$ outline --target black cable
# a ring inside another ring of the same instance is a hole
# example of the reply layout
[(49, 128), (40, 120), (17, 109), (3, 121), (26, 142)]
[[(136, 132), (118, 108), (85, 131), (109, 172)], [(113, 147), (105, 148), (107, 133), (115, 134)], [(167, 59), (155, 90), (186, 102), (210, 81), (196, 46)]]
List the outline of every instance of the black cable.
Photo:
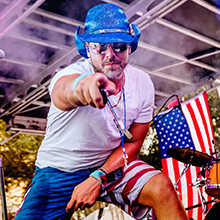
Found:
[[(178, 100), (178, 95), (173, 95), (168, 98), (160, 109), (158, 113), (157, 114), (153, 116), (153, 121), (155, 117), (156, 118), (158, 115), (166, 105), (169, 100), (174, 97), (176, 97)], [(162, 116), (157, 120), (153, 122), (150, 126), (153, 126), (154, 125), (163, 118), (175, 109), (176, 108), (172, 108), (171, 110)], [(175, 107), (177, 108), (180, 106)]]
[(168, 98), (160, 109), (159, 111), (153, 118), (157, 117), (160, 112), (162, 111), (163, 107), (165, 107), (165, 106), (170, 99), (174, 97), (176, 97), (177, 99), (178, 95), (173, 95)]

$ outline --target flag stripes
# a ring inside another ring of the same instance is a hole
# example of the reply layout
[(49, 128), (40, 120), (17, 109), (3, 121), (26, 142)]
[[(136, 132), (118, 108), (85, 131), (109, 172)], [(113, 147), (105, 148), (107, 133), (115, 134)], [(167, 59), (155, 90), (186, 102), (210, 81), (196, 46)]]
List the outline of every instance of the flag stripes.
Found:
[[(181, 108), (181, 112), (179, 109), (175, 109), (155, 124), (161, 151), (163, 172), (168, 175), (173, 183), (176, 183), (180, 177), (182, 172), (186, 167), (184, 163), (170, 157), (166, 154), (166, 150), (173, 147), (178, 147), (183, 148), (188, 147), (197, 151), (206, 153), (210, 155), (214, 150), (214, 134), (212, 128), (211, 119), (209, 110), (207, 94), (204, 92), (193, 98), (182, 103)], [(187, 208), (187, 215), (195, 220), (202, 220), (204, 216), (201, 204), (201, 199), (198, 191), (200, 190), (206, 202), (214, 199), (205, 193), (205, 187), (193, 186), (201, 176), (201, 167), (193, 166), (191, 165), (185, 172), (177, 185), (178, 189), (177, 190), (180, 198), (185, 208)], [(156, 121), (168, 112), (163, 112), (153, 119)], [(193, 207), (197, 205), (200, 207), (195, 208)]]

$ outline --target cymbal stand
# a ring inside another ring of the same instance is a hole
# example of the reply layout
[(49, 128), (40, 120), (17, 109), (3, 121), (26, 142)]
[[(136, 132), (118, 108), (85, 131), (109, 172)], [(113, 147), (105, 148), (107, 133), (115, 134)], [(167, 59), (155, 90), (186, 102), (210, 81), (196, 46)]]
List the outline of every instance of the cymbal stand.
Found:
[(187, 170), (188, 170), (192, 163), (193, 158), (193, 154), (190, 158), (190, 160), (188, 164), (185, 164), (185, 167), (182, 172), (179, 178), (175, 184), (174, 182), (174, 186), (177, 191), (178, 187), (179, 186), (177, 186), (180, 180)]
[(199, 196), (201, 201), (202, 209), (202, 210), (204, 217), (208, 210), (209, 209), (206, 203), (206, 201), (204, 197), (201, 192), (201, 187), (205, 186), (207, 182), (205, 175), (205, 169), (206, 168), (202, 167), (202, 171), (199, 173), (201, 176), (201, 177), (196, 179), (196, 183), (194, 185), (193, 183), (190, 185), (197, 187)]
[(182, 172), (181, 173), (180, 177), (179, 178), (175, 184), (174, 182), (174, 186), (177, 191), (178, 189), (178, 184), (180, 180), (185, 173), (189, 168), (191, 165), (191, 159), (190, 161), (187, 165), (186, 163), (185, 166)]
[(205, 214), (206, 214), (208, 210), (208, 205), (207, 207), (206, 201), (201, 192), (201, 191), (200, 187), (197, 187), (201, 202), (203, 215), (205, 216)]

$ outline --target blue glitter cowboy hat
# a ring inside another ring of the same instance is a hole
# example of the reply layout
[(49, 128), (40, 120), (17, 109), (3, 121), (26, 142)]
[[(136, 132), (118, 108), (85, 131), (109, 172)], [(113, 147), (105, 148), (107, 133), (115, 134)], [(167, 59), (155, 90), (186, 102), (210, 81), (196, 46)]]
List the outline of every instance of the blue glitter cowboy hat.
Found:
[(132, 27), (134, 31), (134, 35), (131, 35), (129, 22), (125, 14), (121, 8), (113, 4), (109, 3), (100, 4), (95, 6), (88, 11), (85, 22), (84, 34), (79, 34), (80, 26), (78, 26), (75, 35), (75, 43), (77, 47), (79, 54), (84, 57), (88, 58), (86, 49), (85, 42), (111, 43), (117, 43), (122, 42), (129, 43), (131, 47), (131, 53), (133, 53), (137, 48), (139, 37), (140, 39), (141, 32), (137, 25), (133, 24), (132, 23)]

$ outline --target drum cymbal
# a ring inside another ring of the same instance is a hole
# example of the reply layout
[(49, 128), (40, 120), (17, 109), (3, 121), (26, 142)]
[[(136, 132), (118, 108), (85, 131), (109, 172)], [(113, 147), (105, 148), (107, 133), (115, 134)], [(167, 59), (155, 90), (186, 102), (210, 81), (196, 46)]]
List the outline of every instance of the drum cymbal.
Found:
[(201, 167), (205, 165), (211, 161), (211, 156), (210, 156), (207, 154), (199, 151), (193, 150), (192, 150), (188, 147), (184, 148), (180, 148), (174, 147), (175, 148), (170, 148), (167, 150), (167, 154), (177, 160), (183, 162), (187, 164), (190, 163), (195, 166)]

